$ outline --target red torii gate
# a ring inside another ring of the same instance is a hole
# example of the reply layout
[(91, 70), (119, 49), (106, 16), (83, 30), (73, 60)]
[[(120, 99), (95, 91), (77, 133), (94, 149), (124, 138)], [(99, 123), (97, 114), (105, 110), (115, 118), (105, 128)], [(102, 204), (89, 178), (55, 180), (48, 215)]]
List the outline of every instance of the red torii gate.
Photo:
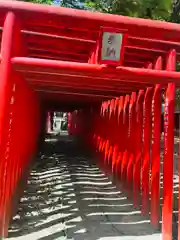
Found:
[[(109, 169), (122, 181), (124, 188), (133, 198), (135, 207), (142, 205), (142, 213), (147, 214), (150, 209), (152, 225), (158, 226), (160, 219), (159, 207), (160, 191), (160, 137), (162, 89), (166, 89), (165, 106), (164, 148), (163, 171), (163, 192), (162, 225), (163, 239), (172, 240), (173, 164), (174, 117), (175, 85), (179, 87), (180, 73), (175, 71), (175, 66), (180, 57), (180, 28), (178, 24), (97, 13), (20, 2), (0, 1), (1, 46), (0, 63), (1, 78), (0, 85), (0, 207), (0, 223), (1, 235), (7, 235), (7, 231), (10, 220), (16, 209), (17, 202), (23, 189), (22, 182), (26, 179), (32, 158), (35, 151), (38, 135), (41, 129), (42, 102), (59, 102), (67, 106), (66, 110), (79, 109), (83, 110), (72, 113), (70, 129), (86, 138), (88, 144), (94, 146), (99, 153), (100, 164)], [(113, 33), (127, 34), (126, 40), (123, 44), (123, 61), (113, 66), (106, 64), (100, 64), (101, 38), (108, 28)]]

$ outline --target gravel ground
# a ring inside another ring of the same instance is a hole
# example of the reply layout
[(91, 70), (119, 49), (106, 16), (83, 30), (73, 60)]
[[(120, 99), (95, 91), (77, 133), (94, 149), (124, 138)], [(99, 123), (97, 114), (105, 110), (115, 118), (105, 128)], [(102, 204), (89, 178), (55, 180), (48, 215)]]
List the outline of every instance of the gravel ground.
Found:
[(72, 139), (64, 135), (57, 139), (53, 138), (46, 142), (45, 150), (41, 156), (39, 156), (32, 170), (24, 196), (21, 200), (18, 213), (14, 218), (13, 223), (9, 231), (9, 239), (24, 240), (49, 240), (53, 239), (98, 240), (148, 240), (152, 239), (157, 240), (161, 239), (161, 234), (151, 227), (149, 219), (141, 216), (140, 211), (133, 208), (132, 204), (122, 192), (103, 173), (93, 162), (91, 157), (84, 153), (85, 150), (77, 146)]

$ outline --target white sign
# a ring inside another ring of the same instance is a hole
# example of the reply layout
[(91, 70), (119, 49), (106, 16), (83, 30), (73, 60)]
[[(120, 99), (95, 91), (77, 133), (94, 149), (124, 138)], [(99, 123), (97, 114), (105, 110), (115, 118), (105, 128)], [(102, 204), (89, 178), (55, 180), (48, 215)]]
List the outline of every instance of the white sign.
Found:
[(120, 61), (120, 55), (122, 44), (123, 34), (117, 33), (105, 32), (103, 33), (102, 42), (102, 50), (101, 54), (102, 60), (111, 61)]

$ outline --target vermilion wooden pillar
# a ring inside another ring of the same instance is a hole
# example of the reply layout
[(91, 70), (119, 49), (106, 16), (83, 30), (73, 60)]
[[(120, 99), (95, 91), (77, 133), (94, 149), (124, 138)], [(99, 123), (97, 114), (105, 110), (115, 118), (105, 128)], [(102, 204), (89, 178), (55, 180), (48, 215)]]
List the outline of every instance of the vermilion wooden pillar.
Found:
[(72, 121), (71, 123), (72, 117), (71, 115), (73, 114), (69, 112), (68, 115), (68, 134), (71, 135), (72, 135), (71, 131), (71, 127)]
[[(166, 240), (172, 240), (172, 223), (173, 201), (173, 170), (174, 148), (174, 119), (175, 97), (175, 84), (173, 83), (169, 83), (167, 88), (166, 91), (165, 99), (164, 120), (164, 152), (163, 175), (163, 197), (162, 220), (162, 227), (163, 239)], [(168, 55), (167, 57), (166, 66), (166, 70), (169, 71), (174, 71), (176, 66), (176, 52), (175, 50), (171, 50)]]
[(107, 128), (109, 141), (110, 144), (108, 154), (108, 164), (110, 169), (112, 170), (112, 159), (113, 149), (114, 127), (114, 122), (115, 118), (114, 113), (115, 103), (115, 99), (112, 99), (110, 102), (109, 116), (108, 125), (108, 130)]
[(128, 155), (128, 134), (129, 118), (129, 103), (130, 99), (129, 95), (126, 95), (125, 97), (123, 111), (123, 122), (122, 126), (124, 129), (124, 143), (122, 156), (121, 173), (121, 177), (122, 183), (126, 184), (127, 175), (127, 171)]
[[(19, 53), (20, 52), (19, 48), (20, 44), (19, 39), (20, 31), (19, 24), (17, 18), (14, 13), (8, 12), (5, 19), (2, 36), (1, 49), (1, 57), (2, 59), (0, 65), (1, 78), (0, 85), (0, 141), (1, 154), (5, 150), (6, 146), (5, 147), (6, 142), (4, 140), (4, 133), (5, 129), (5, 125), (7, 125), (7, 119), (5, 119), (6, 115), (6, 108), (7, 102), (10, 96), (8, 96), (10, 89), (10, 87), (12, 84), (11, 80), (12, 74), (11, 57)], [(10, 186), (7, 186), (1, 177), (0, 184), (0, 236), (6, 236), (8, 231), (9, 218), (10, 212), (6, 210), (8, 207), (6, 203), (8, 202), (7, 198)], [(0, 159), (0, 174), (2, 177), (7, 170), (8, 167), (7, 164), (8, 159)]]
[(112, 163), (112, 172), (115, 177), (116, 174), (116, 169), (118, 154), (118, 148), (119, 132), (117, 131), (118, 129), (119, 117), (118, 113), (119, 107), (119, 99), (117, 99), (115, 100), (114, 115), (114, 127), (113, 136), (114, 134), (113, 139), (113, 146)]
[[(162, 98), (161, 87), (158, 83), (155, 87), (152, 102), (152, 154), (151, 175), (151, 223), (156, 227), (160, 226), (159, 225), (159, 216), (160, 218), (159, 211), (160, 213), (159, 198), (160, 178), (160, 149), (161, 129), (161, 118)], [(155, 63), (154, 69), (162, 69), (162, 57), (158, 57)]]
[(123, 119), (123, 110), (124, 100), (124, 96), (121, 96), (119, 100), (118, 113), (118, 134), (117, 139), (118, 149), (118, 153), (116, 165), (116, 175), (119, 179), (120, 178), (122, 159), (124, 147), (124, 136)]
[[(102, 133), (101, 126), (98, 127), (100, 128), (96, 130), (99, 131), (99, 134), (95, 133), (98, 135), (99, 140), (97, 141), (99, 141), (98, 146), (98, 152), (102, 152), (103, 142)], [(98, 124), (100, 120), (102, 123), (103, 126), (103, 122), (104, 118), (103, 120), (104, 110), (104, 106), (105, 106), (103, 102), (101, 105), (100, 113), (98, 119)]]
[[(150, 173), (150, 162), (151, 134), (151, 112), (152, 99), (153, 89), (152, 87), (148, 87), (145, 93), (143, 107), (143, 128), (142, 139), (143, 143), (142, 162), (142, 211), (141, 211), (143, 215), (148, 214), (149, 212), (149, 183), (150, 177), (149, 179)], [(152, 69), (153, 66), (151, 62), (148, 62), (146, 66), (147, 69)]]
[(133, 199), (134, 205), (135, 207), (139, 207), (140, 203), (141, 184), (141, 176), (142, 158), (142, 142), (143, 124), (143, 109), (144, 91), (142, 90), (140, 90), (138, 94), (137, 100), (136, 103), (136, 123), (135, 130), (136, 132), (134, 140), (135, 139), (136, 139), (135, 148), (135, 157), (134, 161), (133, 178)]
[(129, 118), (128, 135), (127, 150), (128, 156), (127, 161), (126, 165), (127, 163), (127, 187), (129, 191), (130, 195), (133, 190), (133, 170), (135, 158), (135, 143), (134, 143), (136, 127), (136, 108), (135, 110), (136, 104), (136, 92), (132, 92), (129, 107)]
[(143, 148), (142, 167), (142, 214), (144, 215), (148, 213), (149, 211), (149, 189), (150, 191), (149, 185), (150, 177), (149, 179), (150, 173), (150, 157), (151, 137), (151, 110), (152, 100), (153, 88), (149, 87), (150, 88), (147, 88), (144, 99), (143, 108), (143, 134), (142, 138), (143, 142)]
[(103, 102), (101, 107), (101, 111), (98, 122), (99, 122), (97, 131), (99, 131), (99, 135), (98, 133), (100, 143), (99, 144), (99, 152), (102, 153), (104, 152), (105, 144), (105, 136), (104, 131), (105, 121), (105, 117), (107, 105), (107, 102)]
[(110, 145), (109, 134), (110, 129), (109, 128), (109, 117), (110, 105), (110, 101), (107, 101), (107, 104), (105, 114), (105, 126), (104, 124), (105, 131), (104, 129), (105, 133), (105, 146), (104, 161), (107, 168), (108, 165), (108, 157)]

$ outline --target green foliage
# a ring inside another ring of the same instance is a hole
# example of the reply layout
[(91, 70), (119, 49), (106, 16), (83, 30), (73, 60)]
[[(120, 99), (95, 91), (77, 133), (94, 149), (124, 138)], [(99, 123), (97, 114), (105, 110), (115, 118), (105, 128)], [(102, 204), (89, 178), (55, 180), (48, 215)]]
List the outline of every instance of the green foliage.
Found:
[(172, 0), (88, 0), (85, 2), (85, 6), (90, 10), (96, 10), (102, 12), (108, 12), (113, 14), (117, 14), (136, 17), (141, 17), (146, 18), (166, 20), (169, 18), (171, 12), (172, 4)]
[(79, 9), (83, 9), (84, 7), (84, 1), (82, 0), (61, 0), (61, 4), (60, 2), (61, 7), (66, 7)]
[(172, 22), (180, 23), (180, 0), (172, 0), (173, 2), (172, 9), (172, 13), (170, 19), (171, 23)]
[(30, 2), (46, 4), (51, 4), (55, 3), (61, 5), (59, 6), (74, 8), (83, 9), (87, 9), (92, 11), (96, 11), (108, 13), (117, 14), (136, 17), (148, 18), (155, 19), (164, 20), (168, 21), (171, 15), (172, 4), (172, 0), (25, 0), (23, 1)]
[(86, 9), (93, 11), (97, 11), (107, 13), (112, 13), (112, 5), (111, 1), (107, 0), (99, 0), (101, 1), (95, 0), (86, 0), (84, 5)]
[(31, 2), (40, 4), (44, 4), (53, 5), (53, 4), (58, 5), (62, 7), (66, 7), (80, 9), (85, 8), (84, 5), (84, 1), (86, 0), (23, 0), (26, 2)]
[(52, 0), (23, 0), (26, 2), (31, 2), (41, 4), (47, 4), (51, 5), (52, 4)]

